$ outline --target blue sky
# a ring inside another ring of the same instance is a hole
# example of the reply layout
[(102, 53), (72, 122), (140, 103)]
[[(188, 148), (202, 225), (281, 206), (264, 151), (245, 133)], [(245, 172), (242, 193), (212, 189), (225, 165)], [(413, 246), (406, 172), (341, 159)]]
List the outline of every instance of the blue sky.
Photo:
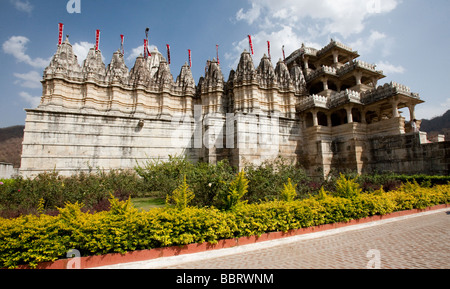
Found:
[[(446, 0), (287, 0), (162, 0), (158, 1), (148, 0), (78, 0), (81, 5), (81, 13), (68, 13), (67, 4), (70, 0), (0, 0), (0, 100), (0, 127), (25, 124), (26, 114), (24, 109), (37, 107), (42, 91), (40, 81), (43, 71), (56, 51), (58, 38), (58, 23), (64, 23), (64, 34), (68, 34), (81, 63), (89, 48), (95, 44), (95, 29), (101, 29), (100, 47), (106, 65), (110, 63), (113, 52), (120, 47), (120, 33), (125, 35), (126, 65), (131, 69), (142, 45), (146, 27), (150, 28), (150, 43), (166, 56), (166, 43), (171, 45), (171, 72), (176, 79), (183, 64), (188, 61), (188, 49), (192, 50), (193, 75), (197, 83), (204, 72), (206, 61), (216, 56), (216, 44), (220, 45), (219, 54), (222, 70), (227, 80), (230, 69), (235, 69), (240, 55), (244, 49), (248, 49), (247, 35), (252, 34), (255, 52), (254, 63), (258, 65), (263, 54), (267, 52), (267, 41), (271, 41), (273, 65), (282, 56), (281, 47), (285, 44), (286, 56), (300, 47), (302, 43), (317, 48), (325, 46), (332, 38), (350, 46), (359, 52), (363, 61), (376, 64), (388, 76), (378, 84), (395, 81), (410, 87), (414, 92), (418, 92), (426, 103), (417, 107), (417, 118), (429, 118), (440, 115), (450, 108), (450, 94), (446, 86), (450, 80), (450, 26), (448, 20), (450, 13), (450, 2)], [(403, 114), (408, 118), (409, 113), (405, 110)]]

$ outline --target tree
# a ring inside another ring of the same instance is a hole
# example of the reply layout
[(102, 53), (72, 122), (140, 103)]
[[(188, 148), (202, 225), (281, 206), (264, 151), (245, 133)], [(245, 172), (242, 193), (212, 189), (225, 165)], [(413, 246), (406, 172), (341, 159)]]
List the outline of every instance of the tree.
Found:
[(175, 189), (172, 193), (172, 194), (167, 195), (166, 199), (166, 203), (169, 204), (173, 203), (177, 209), (181, 210), (185, 209), (190, 202), (194, 199), (195, 195), (193, 191), (189, 189), (189, 186), (186, 181), (186, 175), (184, 175), (183, 183)]
[(283, 184), (284, 186), (284, 188), (281, 193), (281, 200), (288, 202), (292, 202), (295, 198), (297, 195), (296, 189), (297, 185), (293, 185), (291, 179), (289, 178), (287, 184)]
[(249, 181), (246, 179), (244, 170), (243, 170), (237, 175), (236, 179), (231, 182), (229, 186), (229, 190), (225, 200), (225, 209), (227, 210), (231, 210), (235, 208), (240, 204), (242, 204), (241, 199), (248, 191), (248, 185)]

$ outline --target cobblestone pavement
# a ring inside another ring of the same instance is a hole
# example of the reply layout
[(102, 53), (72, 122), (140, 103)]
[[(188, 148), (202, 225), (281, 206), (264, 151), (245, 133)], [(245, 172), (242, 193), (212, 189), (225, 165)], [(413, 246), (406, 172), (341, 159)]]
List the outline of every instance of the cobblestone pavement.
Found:
[(447, 211), (413, 218), (354, 231), (346, 232), (310, 240), (305, 240), (289, 244), (224, 257), (166, 267), (176, 269), (324, 269), (361, 269), (378, 265), (383, 269), (450, 269), (450, 210)]

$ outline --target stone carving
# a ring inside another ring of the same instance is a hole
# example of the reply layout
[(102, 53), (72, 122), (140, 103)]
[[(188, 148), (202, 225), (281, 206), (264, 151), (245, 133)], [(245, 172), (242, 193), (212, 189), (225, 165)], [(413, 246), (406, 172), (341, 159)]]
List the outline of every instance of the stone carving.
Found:
[(164, 90), (171, 90), (174, 84), (173, 76), (172, 76), (169, 65), (165, 59), (162, 59), (159, 64), (159, 68), (154, 77), (153, 78), (161, 91)]
[(180, 74), (177, 78), (175, 86), (179, 89), (182, 94), (191, 95), (195, 95), (196, 91), (195, 82), (193, 78), (192, 73), (190, 67), (186, 62), (182, 67), (180, 73)]
[(271, 62), (270, 61), (267, 55), (264, 54), (264, 55), (256, 71), (259, 79), (259, 82), (260, 86), (266, 88), (271, 87), (276, 84), (275, 72)]
[(303, 96), (307, 94), (306, 83), (306, 81), (303, 73), (300, 66), (299, 67), (295, 61), (290, 71), (290, 76), (292, 80), (295, 91), (296, 94), (301, 95)]
[(69, 79), (78, 79), (82, 78), (82, 70), (78, 62), (77, 56), (73, 52), (72, 45), (70, 44), (68, 36), (67, 36), (64, 42), (60, 45), (59, 45), (56, 53), (52, 59), (49, 66), (44, 70), (44, 78), (59, 77)]
[(242, 53), (236, 70), (231, 70), (226, 81), (217, 59), (206, 61), (205, 74), (195, 83), (190, 66), (185, 62), (175, 82), (168, 63), (156, 47), (149, 57), (138, 56), (132, 69), (128, 70), (121, 51), (114, 52), (110, 64), (105, 68), (101, 51), (91, 48), (81, 67), (67, 38), (58, 48), (49, 65), (44, 72), (42, 101), (38, 108), (28, 111), (22, 163), (23, 175), (30, 175), (36, 172), (55, 170), (69, 172), (80, 171), (88, 158), (92, 166), (106, 168), (134, 168), (136, 161), (175, 155), (187, 155), (193, 160), (206, 160), (212, 162), (227, 158), (235, 166), (241, 168), (247, 163), (259, 164), (279, 156), (302, 163), (312, 176), (325, 175), (334, 167), (361, 171), (368, 168), (377, 168), (372, 161), (380, 152), (373, 148), (377, 144), (371, 140), (384, 136), (390, 142), (392, 137), (404, 137), (406, 128), (404, 119), (398, 110), (407, 107), (413, 120), (415, 106), (424, 102), (406, 86), (394, 82), (376, 87), (377, 82), (385, 76), (372, 65), (356, 59), (359, 55), (349, 47), (335, 41), (320, 50), (303, 46), (287, 57), (285, 61), (279, 60), (275, 67), (265, 54), (256, 69), (251, 55), (247, 50)]
[(234, 77), (234, 83), (250, 82), (256, 79), (256, 72), (250, 52), (245, 51), (241, 54), (241, 57), (237, 68)]
[(88, 53), (87, 57), (84, 63), (82, 70), (83, 75), (85, 80), (88, 80), (96, 82), (103, 82), (106, 75), (106, 73), (105, 64), (103, 63), (101, 51), (100, 50), (96, 51), (95, 48), (91, 48)]
[(149, 84), (151, 75), (150, 70), (149, 60), (144, 58), (141, 53), (137, 58), (134, 67), (131, 69), (130, 74), (130, 82), (129, 80), (130, 85), (134, 85), (135, 87), (140, 86), (145, 86), (145, 87)]
[(125, 66), (124, 58), (120, 50), (117, 50), (113, 55), (111, 62), (107, 67), (106, 80), (107, 83), (118, 83), (123, 85), (127, 85), (128, 83), (128, 79), (129, 71), (126, 65)]
[(208, 61), (207, 64), (204, 83), (203, 82), (203, 87), (218, 88), (223, 89), (224, 83), (224, 78), (222, 72), (218, 63), (214, 58), (212, 61)]
[(275, 71), (276, 79), (280, 89), (284, 91), (288, 91), (294, 88), (293, 86), (293, 82), (290, 75), (289, 71), (285, 63), (280, 59), (279, 60), (275, 69)]

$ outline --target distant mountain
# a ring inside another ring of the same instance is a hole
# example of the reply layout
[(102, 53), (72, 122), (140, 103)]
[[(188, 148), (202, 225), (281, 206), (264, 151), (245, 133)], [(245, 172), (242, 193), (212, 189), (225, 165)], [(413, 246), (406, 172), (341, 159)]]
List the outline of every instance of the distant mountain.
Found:
[(24, 132), (24, 126), (12, 126), (14, 127), (0, 128), (0, 162), (10, 163), (14, 165), (15, 169), (20, 167), (22, 148), (22, 144)]
[(450, 141), (450, 110), (448, 110), (444, 115), (437, 117), (434, 118), (430, 120), (423, 120), (421, 126), (421, 130), (430, 134), (441, 134), (446, 135), (446, 139)]

